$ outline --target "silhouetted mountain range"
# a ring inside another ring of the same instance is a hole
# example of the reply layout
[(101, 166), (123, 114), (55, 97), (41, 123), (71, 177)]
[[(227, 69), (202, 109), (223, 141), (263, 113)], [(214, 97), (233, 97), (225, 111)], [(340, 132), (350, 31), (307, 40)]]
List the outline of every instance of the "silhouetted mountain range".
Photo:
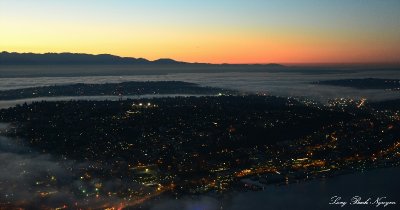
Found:
[(73, 53), (47, 53), (43, 54), (27, 53), (18, 53), (0, 52), (0, 65), (21, 65), (48, 64), (63, 65), (72, 64), (76, 64), (80, 65), (85, 64), (160, 64), (164, 65), (171, 64), (186, 64), (183, 62), (181, 62), (170, 59), (159, 59), (154, 61), (150, 61), (146, 59), (142, 58), (121, 57), (113, 55), (107, 54), (93, 55), (89, 54)]
[[(92, 65), (115, 65), (126, 64), (133, 65), (137, 64), (142, 65), (154, 64), (159, 65), (175, 65), (179, 64), (194, 65), (211, 65), (213, 64), (201, 63), (190, 63), (177, 61), (168, 58), (164, 58), (152, 61), (143, 58), (121, 57), (113, 55), (107, 54), (101, 54), (97, 55), (78, 53), (46, 53), (42, 54), (28, 53), (23, 53), (7, 52), (5, 51), (0, 53), (0, 65), (83, 65), (87, 64)], [(275, 67), (284, 67), (279, 64), (266, 64), (262, 66)], [(221, 64), (229, 66), (234, 64)]]

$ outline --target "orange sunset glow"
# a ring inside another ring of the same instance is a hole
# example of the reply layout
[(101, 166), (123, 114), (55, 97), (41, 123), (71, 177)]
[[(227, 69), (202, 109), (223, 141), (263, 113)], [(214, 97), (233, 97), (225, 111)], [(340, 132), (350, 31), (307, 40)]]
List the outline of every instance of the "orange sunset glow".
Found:
[(74, 52), (96, 54), (106, 53), (129, 57), (141, 57), (149, 59), (168, 58), (190, 62), (227, 63), (266, 63), (270, 62), (293, 63), (390, 63), (400, 61), (400, 16), (398, 12), (399, 1), (386, 1), (382, 3), (370, 1), (377, 6), (364, 6), (365, 2), (352, 1), (346, 5), (332, 2), (318, 3), (306, 0), (301, 3), (290, 3), (283, 1), (235, 1), (231, 4), (226, 1), (209, 1), (193, 2), (177, 1), (131, 1), (96, 1), (96, 3), (77, 1), (17, 1), (1, 0), (0, 5), (0, 50), (14, 52), (33, 52), (37, 53), (56, 52)]

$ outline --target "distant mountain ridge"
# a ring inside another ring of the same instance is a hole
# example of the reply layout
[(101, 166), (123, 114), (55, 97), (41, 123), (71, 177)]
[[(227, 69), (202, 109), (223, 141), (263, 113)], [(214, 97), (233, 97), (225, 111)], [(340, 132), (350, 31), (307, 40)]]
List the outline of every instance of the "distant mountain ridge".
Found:
[(154, 61), (150, 61), (143, 58), (139, 58), (123, 57), (107, 54), (102, 54), (96, 55), (80, 53), (46, 53), (42, 54), (28, 53), (23, 53), (5, 52), (5, 51), (0, 53), (0, 65), (21, 65), (48, 64), (61, 65), (76, 64), (80, 65), (85, 64), (146, 64), (186, 64), (185, 62), (181, 62), (170, 59), (159, 59)]
[[(178, 61), (168, 58), (163, 58), (152, 61), (142, 58), (122, 57), (109, 54), (99, 54), (97, 55), (81, 53), (71, 53), (67, 52), (63, 53), (46, 53), (42, 54), (30, 53), (24, 53), (8, 52), (4, 51), (0, 53), (0, 65), (86, 65), (122, 65), (126, 64), (133, 65), (149, 65), (153, 64), (158, 65), (175, 65), (179, 64), (194, 65), (207, 65), (228, 66), (249, 65), (253, 64), (225, 64), (217, 65), (219, 64), (199, 63), (191, 63)], [(257, 64), (270, 67), (283, 67), (285, 66), (275, 63), (269, 64)]]

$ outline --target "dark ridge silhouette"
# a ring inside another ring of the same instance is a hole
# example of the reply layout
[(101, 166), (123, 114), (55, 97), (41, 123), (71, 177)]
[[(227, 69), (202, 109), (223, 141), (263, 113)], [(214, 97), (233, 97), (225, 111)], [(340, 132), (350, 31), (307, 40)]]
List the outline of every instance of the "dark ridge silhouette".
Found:
[(138, 58), (122, 57), (117, 56), (108, 54), (102, 54), (96, 55), (77, 53), (47, 53), (43, 54), (27, 53), (16, 53), (2, 52), (0, 55), (0, 65), (23, 65), (46, 64), (63, 65), (72, 64), (76, 65), (89, 64), (104, 64), (108, 65), (113, 64), (171, 64), (183, 64), (183, 62), (179, 62), (171, 59), (161, 59), (154, 61), (150, 61), (146, 59), (142, 58)]
[(160, 64), (175, 64), (179, 63), (184, 64), (184, 62), (178, 62), (172, 59), (166, 58), (161, 58), (163, 59), (158, 59), (153, 61), (153, 63)]
[(42, 54), (30, 53), (24, 53), (8, 52), (4, 51), (0, 53), (0, 65), (86, 65), (84, 64), (91, 65), (141, 65), (155, 64), (158, 65), (175, 65), (179, 64), (192, 65), (223, 66), (263, 66), (275, 68), (284, 67), (283, 65), (278, 64), (274, 63), (268, 64), (220, 64), (198, 63), (194, 63), (182, 62), (178, 61), (168, 58), (163, 58), (152, 61), (142, 58), (121, 57), (109, 54), (102, 54), (96, 55), (80, 53), (46, 53)]

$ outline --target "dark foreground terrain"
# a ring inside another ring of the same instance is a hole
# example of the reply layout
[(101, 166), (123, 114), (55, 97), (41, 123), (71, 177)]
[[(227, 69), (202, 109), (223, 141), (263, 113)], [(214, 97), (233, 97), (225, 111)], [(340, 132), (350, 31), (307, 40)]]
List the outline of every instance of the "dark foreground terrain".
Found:
[(37, 87), (6, 90), (0, 91), (0, 100), (8, 100), (28, 98), (48, 97), (67, 96), (125, 96), (134, 95), (157, 94), (178, 94), (201, 95), (207, 95), (230, 94), (236, 93), (236, 91), (227, 90), (218, 88), (208, 87), (202, 87), (196, 84), (192, 83), (176, 81), (149, 81), (145, 82), (129, 82), (117, 83), (95, 84), (79, 84), (61, 85)]
[[(21, 105), (0, 111), (0, 121), (13, 124), (5, 135), (17, 139), (22, 139), (21, 144), (43, 154), (49, 154), (56, 159), (74, 161), (74, 166), (66, 166), (76, 186), (70, 196), (71, 200), (54, 201), (51, 197), (56, 197), (64, 187), (62, 178), (48, 172), (32, 178), (32, 182), (27, 190), (45, 207), (70, 206), (90, 207), (136, 206), (161, 194), (169, 194), (177, 196), (192, 194), (221, 193), (239, 190), (261, 190), (266, 184), (282, 184), (381, 167), (398, 166), (400, 154), (400, 121), (399, 110), (392, 105), (397, 101), (370, 104), (365, 101), (334, 100), (328, 105), (322, 105), (305, 99), (283, 98), (268, 96), (248, 95), (250, 96), (186, 97), (114, 101), (88, 101), (44, 102)], [(30, 206), (29, 201), (22, 202), (11, 196), (1, 198), (1, 202), (11, 206)], [(110, 182), (119, 183), (109, 188)], [(107, 200), (111, 196), (114, 200)]]
[(396, 91), (400, 90), (400, 80), (396, 79), (384, 79), (370, 78), (367, 78), (363, 79), (351, 79), (333, 80), (329, 80), (316, 82), (313, 84), (326, 85), (339, 86), (356, 88), (359, 89), (381, 89), (396, 90)]

